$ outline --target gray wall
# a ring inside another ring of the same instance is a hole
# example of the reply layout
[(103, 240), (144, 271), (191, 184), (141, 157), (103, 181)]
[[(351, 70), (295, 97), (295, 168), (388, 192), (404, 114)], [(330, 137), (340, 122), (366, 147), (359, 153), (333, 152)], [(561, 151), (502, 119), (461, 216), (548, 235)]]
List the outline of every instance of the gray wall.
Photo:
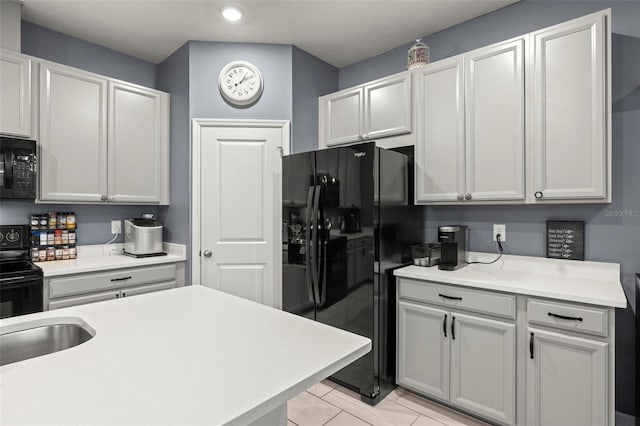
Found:
[(318, 97), (337, 91), (338, 69), (310, 54), (294, 46), (292, 51), (293, 87), (293, 98), (292, 105), (293, 109), (292, 132), (292, 152), (298, 153), (317, 149), (318, 145)]
[(189, 185), (190, 179), (190, 167), (189, 88), (189, 47), (188, 43), (181, 47), (157, 66), (157, 75), (158, 89), (171, 93), (170, 129), (170, 206), (159, 206), (158, 211), (158, 219), (164, 226), (164, 237), (166, 241), (183, 244), (190, 244), (190, 217), (189, 213), (190, 199)]
[(26, 21), (22, 21), (22, 53), (96, 73), (138, 84), (148, 87), (155, 88), (156, 81), (156, 66), (152, 63), (121, 53), (99, 45), (76, 38)]
[[(155, 88), (155, 65), (150, 63), (37, 25), (22, 21), (22, 53), (53, 61), (85, 70)], [(110, 220), (138, 217), (143, 213), (157, 213), (157, 206), (113, 206), (109, 205), (37, 204), (27, 201), (10, 201), (2, 200), (0, 206), (0, 224), (26, 224), (28, 215), (32, 213), (45, 213), (49, 211), (72, 211), (76, 213), (78, 226), (77, 237), (78, 244), (99, 244), (112, 239), (110, 228)], [(117, 241), (122, 241), (121, 235)]]
[[(585, 256), (587, 260), (621, 263), (621, 280), (630, 305), (629, 309), (616, 311), (616, 409), (629, 414), (634, 413), (634, 379), (635, 363), (633, 306), (635, 302), (634, 272), (640, 272), (640, 190), (638, 186), (640, 165), (640, 64), (640, 1), (526, 1), (521, 2), (429, 36), (422, 39), (430, 47), (433, 61), (454, 55), (603, 9), (612, 8), (613, 118), (613, 202), (608, 205), (552, 206), (438, 206), (426, 208), (428, 240), (437, 240), (437, 226), (454, 223), (467, 224), (470, 229), (470, 250), (492, 252), (496, 250), (491, 237), (493, 223), (505, 223), (507, 236), (506, 253), (524, 255), (545, 256), (544, 241), (546, 219), (584, 220), (586, 227)], [(339, 88), (345, 88), (401, 71), (406, 69), (406, 53), (412, 43), (339, 70)]]

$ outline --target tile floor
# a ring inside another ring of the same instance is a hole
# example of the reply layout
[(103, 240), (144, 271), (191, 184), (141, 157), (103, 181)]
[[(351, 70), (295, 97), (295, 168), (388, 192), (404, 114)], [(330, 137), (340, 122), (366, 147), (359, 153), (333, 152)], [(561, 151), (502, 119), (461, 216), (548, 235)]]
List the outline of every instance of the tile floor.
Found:
[(330, 381), (326, 380), (311, 387), (288, 402), (288, 426), (365, 426), (369, 425), (382, 426), (486, 426), (487, 424), (454, 411), (402, 389), (398, 388), (374, 407), (361, 401), (359, 395)]

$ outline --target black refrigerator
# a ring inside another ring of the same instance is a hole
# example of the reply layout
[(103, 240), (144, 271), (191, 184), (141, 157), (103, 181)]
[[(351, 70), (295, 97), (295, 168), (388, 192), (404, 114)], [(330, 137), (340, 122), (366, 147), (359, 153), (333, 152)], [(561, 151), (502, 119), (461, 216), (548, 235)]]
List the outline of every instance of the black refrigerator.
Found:
[(330, 379), (361, 394), (363, 401), (374, 404), (384, 398), (395, 386), (395, 281), (392, 271), (411, 262), (410, 246), (421, 242), (425, 239), (423, 209), (413, 205), (413, 147), (396, 150), (381, 149), (372, 142), (291, 155), (283, 158), (283, 233), (283, 310), (370, 338), (372, 342), (372, 351), (335, 374)]

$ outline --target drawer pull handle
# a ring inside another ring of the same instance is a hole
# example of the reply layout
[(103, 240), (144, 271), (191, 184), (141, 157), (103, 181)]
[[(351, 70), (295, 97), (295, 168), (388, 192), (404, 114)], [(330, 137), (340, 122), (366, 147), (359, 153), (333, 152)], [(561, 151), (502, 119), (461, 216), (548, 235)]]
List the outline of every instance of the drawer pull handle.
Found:
[(444, 315), (443, 324), (443, 329), (444, 337), (447, 337), (446, 324), (447, 326), (447, 314)]
[(462, 298), (460, 297), (456, 297), (448, 296), (443, 294), (439, 294), (439, 297), (452, 300), (460, 300), (461, 302)]
[(556, 314), (549, 312), (548, 315), (549, 316), (565, 320), (570, 320), (583, 322), (583, 318), (581, 317), (573, 317)]
[(128, 280), (132, 278), (132, 276), (127, 276), (129, 277), (115, 278), (114, 278), (109, 281), (113, 282), (122, 281)]
[(531, 332), (530, 337), (529, 349), (530, 353), (530, 358), (533, 359), (534, 359), (534, 334), (535, 333)]
[(455, 340), (455, 316), (452, 316), (452, 321), (451, 330), (452, 340)]

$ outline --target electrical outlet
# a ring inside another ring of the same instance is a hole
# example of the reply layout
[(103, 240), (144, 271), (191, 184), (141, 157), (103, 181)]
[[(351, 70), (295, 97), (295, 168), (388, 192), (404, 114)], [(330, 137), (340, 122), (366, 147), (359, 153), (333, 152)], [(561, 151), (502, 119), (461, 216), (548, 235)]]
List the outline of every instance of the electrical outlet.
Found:
[(497, 241), (496, 234), (500, 234), (501, 239), (502, 243), (506, 241), (506, 225), (504, 224), (494, 224), (493, 227), (493, 241)]
[(121, 221), (119, 220), (112, 220), (111, 223), (111, 233), (114, 234), (120, 234), (121, 232)]

